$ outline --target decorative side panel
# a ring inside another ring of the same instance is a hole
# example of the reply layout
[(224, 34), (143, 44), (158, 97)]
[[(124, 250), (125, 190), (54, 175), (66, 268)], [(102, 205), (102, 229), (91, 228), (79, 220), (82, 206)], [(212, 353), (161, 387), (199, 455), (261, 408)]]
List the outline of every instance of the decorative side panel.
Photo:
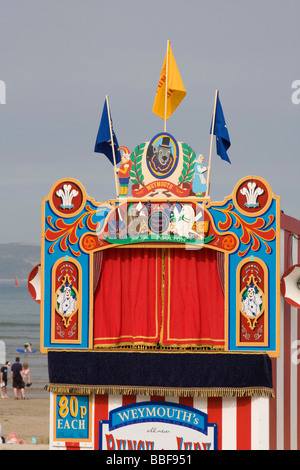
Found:
[(59, 345), (63, 349), (72, 348), (75, 344), (78, 349), (91, 347), (91, 338), (93, 306), (92, 292), (93, 284), (93, 257), (82, 251), (80, 245), (81, 234), (97, 228), (98, 222), (104, 214), (109, 213), (109, 205), (95, 206), (93, 200), (87, 200), (87, 196), (83, 187), (78, 181), (68, 178), (55, 183), (49, 192), (49, 196), (42, 201), (42, 245), (41, 280), (41, 351), (44, 352)]
[(235, 187), (231, 197), (227, 197), (222, 203), (211, 203), (208, 208), (215, 222), (216, 227), (221, 233), (231, 231), (238, 237), (239, 241), (238, 247), (228, 255), (225, 272), (226, 303), (227, 307), (227, 349), (231, 351), (266, 351), (272, 356), (279, 356), (280, 266), (280, 207), (279, 198), (273, 194), (271, 189), (267, 182), (258, 176), (249, 176), (242, 179)]
[(82, 277), (80, 264), (73, 258), (66, 257), (57, 261), (53, 267), (52, 276), (52, 303), (51, 326), (51, 335), (52, 343), (59, 343), (66, 342), (76, 344), (81, 342), (82, 306), (81, 294), (82, 290)]

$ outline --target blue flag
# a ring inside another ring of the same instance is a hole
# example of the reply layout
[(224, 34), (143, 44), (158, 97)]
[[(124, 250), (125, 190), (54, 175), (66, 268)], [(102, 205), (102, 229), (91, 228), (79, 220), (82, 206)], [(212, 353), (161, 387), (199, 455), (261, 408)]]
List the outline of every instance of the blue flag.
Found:
[[(213, 134), (216, 135), (216, 150), (218, 155), (224, 160), (231, 163), (229, 158), (227, 154), (227, 150), (228, 150), (231, 144), (228, 131), (225, 120), (221, 104), (219, 99), (219, 95), (217, 95), (217, 99), (215, 117), (214, 130)], [(212, 122), (211, 127), (210, 133), (212, 133)]]
[(114, 163), (112, 141), (109, 122), (111, 123), (111, 127), (113, 139), (113, 143), (114, 147), (116, 164), (118, 164), (121, 160), (121, 155), (118, 149), (119, 147), (117, 139), (113, 129), (113, 126), (111, 118), (108, 113), (107, 100), (105, 100), (102, 115), (98, 132), (96, 140), (94, 152), (103, 153), (110, 160), (113, 165)]

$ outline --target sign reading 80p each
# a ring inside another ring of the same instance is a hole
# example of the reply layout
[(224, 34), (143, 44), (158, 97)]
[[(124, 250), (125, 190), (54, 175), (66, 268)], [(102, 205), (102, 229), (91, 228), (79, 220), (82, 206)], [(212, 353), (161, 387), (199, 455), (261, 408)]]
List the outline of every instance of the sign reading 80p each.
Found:
[(54, 440), (75, 441), (91, 441), (91, 397), (84, 395), (75, 396), (73, 395), (55, 395), (54, 431), (55, 430)]

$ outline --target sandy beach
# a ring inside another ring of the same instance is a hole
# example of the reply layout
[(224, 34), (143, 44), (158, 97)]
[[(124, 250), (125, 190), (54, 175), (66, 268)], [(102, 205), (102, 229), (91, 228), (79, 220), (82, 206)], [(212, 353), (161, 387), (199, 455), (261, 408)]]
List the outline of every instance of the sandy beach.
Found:
[[(25, 400), (15, 400), (12, 396), (8, 399), (0, 399), (0, 422), (2, 429), (1, 435), (6, 439), (11, 432), (17, 433), (19, 441), (21, 440), (25, 441), (25, 444), (0, 444), (0, 450), (49, 450), (49, 418), (50, 400), (48, 394), (43, 398), (29, 398)], [(32, 444), (32, 438), (36, 438), (36, 444)]]

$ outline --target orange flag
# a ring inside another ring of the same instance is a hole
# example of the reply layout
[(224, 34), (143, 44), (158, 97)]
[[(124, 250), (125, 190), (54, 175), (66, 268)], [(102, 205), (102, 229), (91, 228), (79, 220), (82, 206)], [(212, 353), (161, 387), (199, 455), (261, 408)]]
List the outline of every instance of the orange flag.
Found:
[[(160, 77), (156, 94), (152, 111), (162, 119), (167, 120), (175, 110), (186, 95), (186, 91), (183, 83), (169, 43), (168, 43), (167, 52), (164, 61)], [(167, 83), (167, 93), (166, 90), (166, 81)]]

